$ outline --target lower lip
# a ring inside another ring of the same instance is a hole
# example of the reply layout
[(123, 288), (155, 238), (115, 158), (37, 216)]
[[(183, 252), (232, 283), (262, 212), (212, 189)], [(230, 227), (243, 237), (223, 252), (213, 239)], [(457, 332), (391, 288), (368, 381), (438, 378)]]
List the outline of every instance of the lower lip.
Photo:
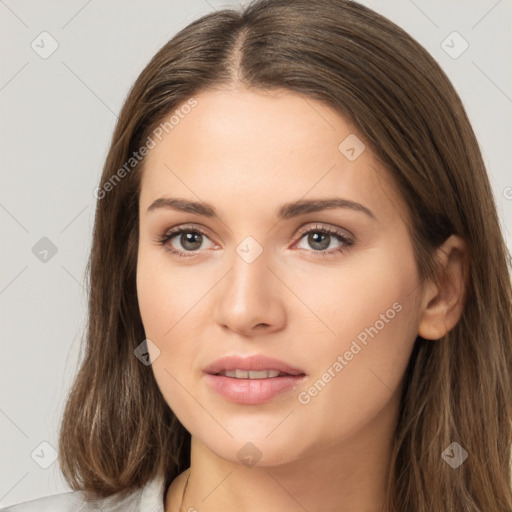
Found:
[(306, 375), (294, 376), (286, 376), (258, 379), (240, 379), (218, 375), (205, 374), (207, 381), (211, 388), (225, 398), (233, 402), (243, 404), (254, 405), (264, 403), (269, 401), (276, 396), (292, 389), (299, 385)]

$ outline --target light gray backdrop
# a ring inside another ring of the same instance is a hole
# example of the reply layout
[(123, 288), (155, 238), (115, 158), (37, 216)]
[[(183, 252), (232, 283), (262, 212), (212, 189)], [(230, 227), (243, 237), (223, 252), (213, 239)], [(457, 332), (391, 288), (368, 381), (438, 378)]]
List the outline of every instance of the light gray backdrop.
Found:
[[(66, 395), (76, 370), (86, 309), (86, 299), (82, 283), (90, 243), (95, 201), (93, 196), (119, 110), (132, 82), (157, 50), (180, 29), (204, 13), (239, 3), (211, 0), (108, 0), (74, 0), (70, 1), (0, 0), (0, 35), (3, 53), (0, 73), (1, 159), (0, 218), (2, 247), (0, 272), (1, 343), (0, 374), (0, 507), (69, 489), (55, 461), (59, 420)], [(395, 21), (426, 47), (449, 75), (467, 108), (486, 160), (508, 245), (512, 248), (512, 179), (510, 153), (512, 138), (512, 29), (512, 0), (386, 0), (366, 0), (362, 2)]]

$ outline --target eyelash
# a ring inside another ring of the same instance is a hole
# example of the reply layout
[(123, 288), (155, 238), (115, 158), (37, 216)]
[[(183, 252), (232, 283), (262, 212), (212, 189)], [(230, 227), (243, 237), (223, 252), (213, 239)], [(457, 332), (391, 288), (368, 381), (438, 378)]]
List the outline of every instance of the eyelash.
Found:
[[(321, 257), (329, 257), (346, 251), (352, 247), (354, 242), (340, 231), (320, 225), (316, 225), (318, 226), (303, 228), (298, 231), (299, 241), (307, 234), (312, 233), (322, 233), (334, 237), (344, 245), (330, 251), (320, 250), (313, 250), (307, 251), (313, 253)], [(193, 257), (197, 255), (199, 251), (189, 251), (185, 252), (177, 250), (169, 246), (168, 243), (171, 239), (183, 233), (193, 233), (201, 235), (208, 238), (208, 235), (198, 228), (194, 227), (183, 226), (183, 227), (174, 228), (159, 236), (157, 240), (160, 246), (164, 246), (167, 251), (179, 257)]]

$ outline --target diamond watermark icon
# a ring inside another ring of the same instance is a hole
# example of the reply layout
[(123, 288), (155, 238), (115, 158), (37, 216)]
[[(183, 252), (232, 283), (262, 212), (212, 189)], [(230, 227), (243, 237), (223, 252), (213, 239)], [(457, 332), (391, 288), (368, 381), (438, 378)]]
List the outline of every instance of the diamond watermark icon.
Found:
[(135, 356), (146, 366), (148, 366), (154, 362), (160, 355), (160, 351), (157, 345), (149, 339), (145, 339), (143, 342), (138, 345), (134, 351)]
[(465, 40), (461, 34), (456, 31), (452, 31), (441, 43), (441, 47), (452, 59), (456, 59), (460, 57), (469, 47), (469, 43)]
[(252, 236), (248, 236), (237, 246), (236, 251), (239, 256), (245, 261), (249, 264), (253, 262), (260, 256), (263, 251), (262, 247)]
[(32, 252), (41, 262), (46, 263), (56, 254), (58, 250), (56, 245), (47, 237), (42, 237), (32, 248)]
[(458, 468), (468, 457), (468, 453), (456, 442), (452, 442), (442, 453), (442, 458), (454, 469)]
[(252, 467), (261, 459), (262, 453), (253, 443), (247, 442), (237, 453), (237, 457), (242, 463), (248, 467)]
[(354, 161), (365, 151), (365, 146), (363, 142), (354, 134), (350, 134), (339, 144), (338, 149), (349, 161)]
[(31, 457), (41, 468), (46, 469), (52, 465), (56, 461), (58, 457), (58, 453), (47, 441), (43, 441), (31, 452)]
[(47, 59), (58, 49), (59, 45), (57, 41), (52, 35), (45, 31), (43, 31), (33, 40), (31, 44), (31, 48), (43, 59)]

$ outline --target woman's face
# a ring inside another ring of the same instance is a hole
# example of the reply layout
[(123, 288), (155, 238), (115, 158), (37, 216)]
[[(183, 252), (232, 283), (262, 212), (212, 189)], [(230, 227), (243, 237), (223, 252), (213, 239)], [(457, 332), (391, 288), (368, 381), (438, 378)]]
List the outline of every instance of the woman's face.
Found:
[[(421, 287), (406, 224), (408, 213), (389, 175), (357, 137), (352, 127), (339, 115), (320, 102), (285, 91), (274, 91), (210, 90), (197, 95), (166, 130), (160, 130), (145, 163), (140, 196), (140, 233), (137, 274), (138, 301), (153, 360), (152, 368), (163, 397), (189, 432), (212, 452), (227, 460), (275, 465), (354, 443), (363, 435), (375, 437), (389, 431), (396, 415), (401, 382), (418, 330)], [(319, 202), (337, 200), (338, 204), (326, 209)]]

